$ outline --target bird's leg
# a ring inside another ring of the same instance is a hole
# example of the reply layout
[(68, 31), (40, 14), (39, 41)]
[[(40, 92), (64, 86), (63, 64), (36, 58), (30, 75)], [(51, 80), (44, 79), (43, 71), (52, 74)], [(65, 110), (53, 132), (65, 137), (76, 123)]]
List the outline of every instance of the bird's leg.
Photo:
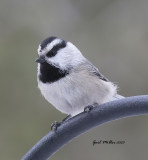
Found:
[(55, 122), (51, 124), (51, 130), (55, 130), (53, 131), (57, 130), (57, 129), (61, 124), (61, 122), (59, 122), (55, 121)]
[(71, 115), (70, 114), (66, 116), (62, 121), (63, 122), (71, 118)]
[(71, 115), (66, 116), (61, 122), (54, 121), (56, 122), (54, 123), (52, 123), (51, 127), (51, 131), (52, 130), (56, 131), (59, 126), (65, 121), (71, 118)]
[(89, 105), (85, 107), (84, 108), (84, 112), (90, 112), (92, 109), (93, 108), (99, 104), (95, 103), (93, 105)]

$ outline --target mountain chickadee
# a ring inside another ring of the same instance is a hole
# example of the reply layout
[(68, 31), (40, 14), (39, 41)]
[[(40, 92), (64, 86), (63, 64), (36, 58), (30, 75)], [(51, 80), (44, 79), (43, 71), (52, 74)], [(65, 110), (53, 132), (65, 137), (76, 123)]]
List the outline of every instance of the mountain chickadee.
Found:
[(38, 64), (38, 70), (37, 75), (38, 87), (43, 95), (47, 101), (51, 103), (55, 108), (64, 113), (69, 115), (74, 116), (83, 111), (86, 106), (94, 106), (94, 104), (102, 104), (109, 101), (117, 99), (124, 98), (117, 94), (117, 86), (111, 82), (105, 77), (101, 74), (97, 68), (82, 55), (78, 48), (71, 43), (64, 40), (60, 38), (54, 37), (49, 37), (42, 42), (39, 46), (38, 51), (38, 57), (36, 61)]

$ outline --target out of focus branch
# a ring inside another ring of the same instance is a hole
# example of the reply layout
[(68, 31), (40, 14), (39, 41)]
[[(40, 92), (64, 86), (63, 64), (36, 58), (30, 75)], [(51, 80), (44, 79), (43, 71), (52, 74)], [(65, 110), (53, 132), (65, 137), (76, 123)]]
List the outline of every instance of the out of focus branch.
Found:
[(94, 108), (89, 112), (88, 113), (84, 112), (66, 121), (60, 126), (58, 127), (56, 131), (52, 131), (50, 132), (45, 136), (27, 153), (26, 154), (22, 159), (23, 160), (46, 160), (55, 153), (64, 145), (76, 137), (89, 130), (95, 127), (108, 122), (119, 119), (132, 116), (148, 114), (148, 95), (144, 95), (142, 96), (138, 96), (125, 98), (123, 99), (110, 102), (104, 104)]

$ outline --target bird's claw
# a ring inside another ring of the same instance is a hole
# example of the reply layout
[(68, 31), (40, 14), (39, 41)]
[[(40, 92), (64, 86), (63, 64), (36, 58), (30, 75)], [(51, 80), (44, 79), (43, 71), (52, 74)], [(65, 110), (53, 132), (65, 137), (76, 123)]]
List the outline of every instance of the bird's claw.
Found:
[(52, 130), (56, 131), (59, 126), (64, 122), (71, 118), (71, 115), (69, 115), (60, 122), (55, 121), (55, 122), (51, 124), (51, 130)]
[(52, 123), (51, 128), (51, 130), (56, 131), (57, 129), (61, 124), (61, 122), (54, 121), (56, 122), (54, 123)]
[(92, 110), (93, 106), (92, 105), (88, 105), (90, 106), (86, 106), (84, 109), (84, 112), (88, 112)]

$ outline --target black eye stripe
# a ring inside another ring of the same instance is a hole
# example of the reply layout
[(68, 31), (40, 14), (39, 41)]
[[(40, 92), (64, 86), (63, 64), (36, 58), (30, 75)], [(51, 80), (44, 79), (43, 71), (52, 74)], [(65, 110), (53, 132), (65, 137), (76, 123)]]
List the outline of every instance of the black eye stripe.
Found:
[(52, 57), (56, 55), (57, 54), (57, 50), (58, 51), (61, 49), (66, 47), (66, 41), (62, 40), (61, 42), (56, 45), (46, 54), (48, 58), (49, 57)]

